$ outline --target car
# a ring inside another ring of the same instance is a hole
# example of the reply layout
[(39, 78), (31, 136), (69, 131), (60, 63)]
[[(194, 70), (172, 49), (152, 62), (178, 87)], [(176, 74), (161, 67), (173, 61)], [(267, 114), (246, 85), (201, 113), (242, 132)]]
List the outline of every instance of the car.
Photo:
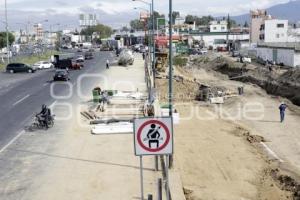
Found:
[(7, 65), (6, 70), (6, 71), (10, 73), (23, 72), (34, 73), (36, 70), (32, 67), (26, 64), (22, 63), (11, 63)]
[(82, 55), (78, 55), (76, 59), (80, 59), (85, 60), (84, 56)]
[(69, 72), (67, 70), (63, 69), (58, 69), (60, 70), (56, 70), (53, 78), (54, 81), (66, 81), (70, 80), (69, 76)]
[(82, 62), (80, 62), (74, 61), (76, 62), (72, 62), (72, 67), (69, 69), (76, 70), (80, 70), (84, 67)]
[(242, 58), (243, 63), (251, 63), (252, 61), (253, 60), (249, 57), (246, 56)]
[(190, 56), (191, 55), (199, 55), (200, 53), (200, 51), (198, 49), (192, 48), (188, 50), (190, 51), (188, 52)]
[(93, 53), (89, 52), (86, 52), (84, 56), (84, 59), (89, 60), (89, 59), (93, 59), (94, 57)]
[(232, 57), (238, 57), (240, 55), (239, 51), (232, 51)]
[(209, 51), (205, 48), (201, 48), (203, 49), (200, 49), (200, 54), (203, 55), (207, 54), (208, 52)]
[(35, 63), (33, 66), (33, 68), (38, 69), (49, 69), (54, 67), (54, 65), (52, 63), (44, 61), (42, 61)]

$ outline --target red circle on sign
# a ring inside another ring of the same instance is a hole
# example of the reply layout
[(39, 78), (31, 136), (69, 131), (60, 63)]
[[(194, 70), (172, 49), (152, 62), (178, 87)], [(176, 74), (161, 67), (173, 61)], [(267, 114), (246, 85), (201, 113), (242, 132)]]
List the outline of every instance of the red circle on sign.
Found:
[[(167, 126), (160, 121), (156, 120), (150, 120), (141, 125), (139, 129), (138, 128), (137, 136), (137, 140), (139, 145), (145, 150), (151, 152), (156, 152), (160, 151), (165, 148), (168, 144), (170, 140), (170, 132)], [(161, 126), (165, 131), (166, 135), (166, 139), (162, 146), (156, 149), (152, 149), (148, 147), (146, 147), (143, 143), (141, 139), (142, 130), (149, 124), (157, 124)]]

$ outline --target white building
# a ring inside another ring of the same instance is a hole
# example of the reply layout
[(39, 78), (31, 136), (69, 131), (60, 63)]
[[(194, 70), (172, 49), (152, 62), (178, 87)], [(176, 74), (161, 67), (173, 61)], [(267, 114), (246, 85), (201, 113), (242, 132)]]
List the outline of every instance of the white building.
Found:
[(36, 41), (42, 41), (43, 39), (43, 37), (44, 33), (42, 24), (38, 23), (36, 24), (33, 25), (33, 26), (35, 38)]
[(260, 29), (260, 42), (270, 43), (279, 42), (287, 42), (288, 40), (288, 20), (271, 19), (269, 20), (265, 20)]
[(210, 24), (210, 32), (228, 32), (227, 25), (227, 21), (223, 20), (224, 21), (211, 21)]
[(228, 33), (222, 33), (218, 32), (214, 33), (215, 32), (209, 33), (209, 32), (207, 33), (200, 33), (196, 35), (192, 35), (193, 40), (195, 40), (202, 41), (206, 47), (213, 47), (213, 49), (217, 49), (219, 47), (227, 47), (227, 38), (228, 40), (229, 41), (249, 41), (250, 37), (249, 33), (232, 33), (226, 34)]
[(300, 66), (300, 45), (295, 43), (261, 43), (263, 44), (258, 44), (257, 49), (257, 56), (265, 61), (269, 60), (274, 62), (277, 64), (282, 64), (286, 66), (295, 67)]

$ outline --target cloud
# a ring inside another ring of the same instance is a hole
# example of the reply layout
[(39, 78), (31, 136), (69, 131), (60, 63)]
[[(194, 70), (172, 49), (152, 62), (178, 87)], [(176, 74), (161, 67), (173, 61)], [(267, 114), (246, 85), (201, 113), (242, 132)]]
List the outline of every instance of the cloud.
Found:
[[(110, 24), (115, 27), (127, 24), (130, 20), (138, 17), (138, 11), (132, 9), (135, 7), (143, 7), (148, 10), (148, 6), (140, 2), (132, 2), (132, 0), (8, 0), (9, 21), (13, 24), (26, 21), (40, 21), (48, 18), (49, 23), (58, 23), (63, 24), (67, 27), (70, 26), (74, 27), (79, 25), (78, 18), (79, 13), (88, 13), (97, 14), (100, 23)], [(288, 0), (212, 0), (208, 1), (196, 0), (173, 0), (173, 10), (180, 11), (183, 15), (190, 14), (202, 16), (210, 14), (216, 16), (227, 15), (228, 12), (232, 15), (236, 15), (248, 13), (250, 9), (261, 8), (266, 8), (275, 4), (288, 2)], [(155, 0), (155, 10), (166, 14), (168, 11), (168, 0)], [(0, 1), (0, 18), (3, 18), (3, 7), (4, 1)], [(1, 23), (0, 25), (0, 29), (2, 29)]]

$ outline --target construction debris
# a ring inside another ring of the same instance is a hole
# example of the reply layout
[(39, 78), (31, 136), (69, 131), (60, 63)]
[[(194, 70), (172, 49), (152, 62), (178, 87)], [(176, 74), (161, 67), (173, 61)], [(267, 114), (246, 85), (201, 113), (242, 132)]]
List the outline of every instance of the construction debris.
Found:
[(91, 131), (93, 135), (94, 134), (117, 134), (132, 133), (133, 129), (133, 123), (127, 122), (116, 122), (118, 123), (103, 124), (99, 124), (94, 126)]

